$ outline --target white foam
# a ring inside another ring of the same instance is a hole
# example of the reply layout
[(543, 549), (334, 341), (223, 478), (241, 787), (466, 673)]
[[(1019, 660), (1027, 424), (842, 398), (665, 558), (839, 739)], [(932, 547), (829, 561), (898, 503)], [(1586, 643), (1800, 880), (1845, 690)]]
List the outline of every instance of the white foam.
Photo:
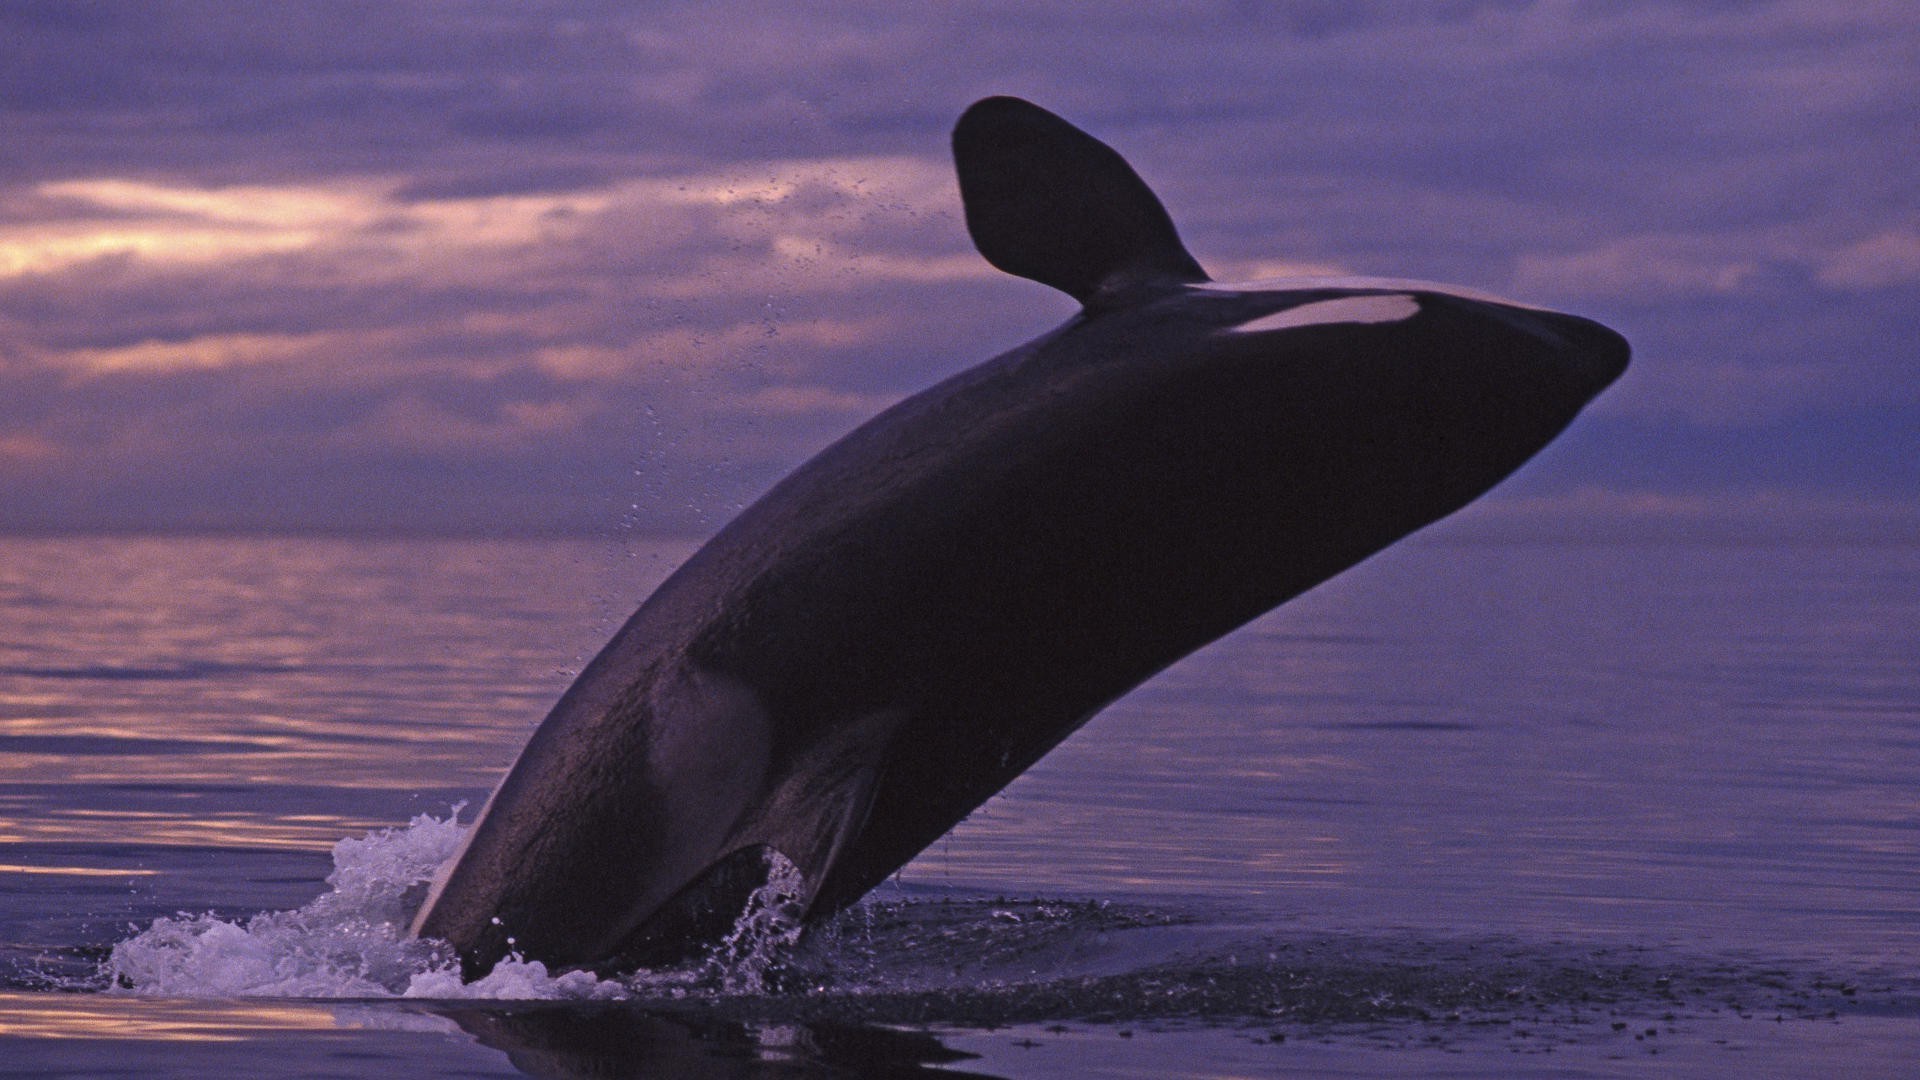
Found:
[(766, 976), (796, 944), (800, 934), (797, 900), (805, 881), (786, 859), (772, 860), (770, 875), (716, 955), (695, 967), (641, 972), (613, 981), (582, 971), (554, 974), (541, 962), (510, 954), (481, 979), (465, 982), (452, 950), (444, 943), (414, 938), (407, 923), (427, 881), (460, 851), (469, 830), (457, 823), (457, 807), (445, 820), (421, 814), (403, 828), (382, 830), (336, 843), (327, 891), (301, 908), (230, 920), (211, 913), (157, 919), (145, 930), (115, 945), (101, 969), (113, 992), (188, 998), (280, 997), (535, 1000), (627, 999), (637, 995), (756, 994), (766, 991)]
[(421, 814), (405, 829), (379, 831), (359, 839), (345, 839), (335, 844), (328, 891), (301, 908), (230, 921), (209, 913), (156, 919), (148, 929), (114, 946), (104, 968), (115, 988), (145, 994), (190, 997), (383, 997), (402, 991), (416, 974), (455, 967), (446, 951), (410, 937), (403, 928), (409, 897), (458, 846), (464, 833), (453, 814), (444, 820)]
[(359, 839), (342, 839), (333, 848), (334, 869), (327, 879), (329, 890), (298, 910), (262, 913), (243, 920), (225, 920), (211, 913), (156, 919), (149, 928), (114, 946), (102, 969), (115, 991), (178, 997), (254, 997), (355, 998), (408, 997), (539, 999), (625, 996), (625, 987), (578, 972), (552, 976), (543, 965), (514, 958), (500, 963), (485, 979), (463, 984), (456, 961), (444, 945), (414, 938), (405, 927), (413, 900), (435, 871), (458, 851), (468, 830), (457, 823), (458, 806), (445, 820), (422, 814), (404, 828), (377, 831)]
[(514, 956), (501, 961), (484, 977), (469, 983), (463, 982), (455, 966), (434, 967), (414, 974), (400, 996), (410, 998), (437, 999), (535, 1000), (621, 1000), (632, 995), (622, 982), (601, 979), (589, 972), (576, 971), (553, 976), (543, 963)]
[(1233, 333), (1262, 333), (1316, 325), (1343, 324), (1372, 324), (1398, 322), (1413, 317), (1421, 310), (1415, 297), (1405, 294), (1386, 294), (1345, 297), (1305, 304), (1260, 317), (1228, 329)]

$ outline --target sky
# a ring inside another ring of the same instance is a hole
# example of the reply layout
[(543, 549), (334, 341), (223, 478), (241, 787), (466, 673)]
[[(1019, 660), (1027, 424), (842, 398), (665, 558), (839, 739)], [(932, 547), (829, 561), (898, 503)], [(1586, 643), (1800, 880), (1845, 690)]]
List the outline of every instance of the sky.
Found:
[(967, 241), (947, 149), (952, 121), (976, 97), (1010, 92), (1050, 108), (1119, 149), (1161, 195), (1194, 255), (1219, 279), (1330, 271), (1450, 281), (1602, 319), (1635, 343), (1635, 366), (1557, 443), (1462, 518), (1490, 531), (1863, 529), (1920, 537), (1920, 6), (1905, 0), (1742, 2), (1206, 2), (1099, 5), (1020, 0), (941, 3), (618, 3), (485, 0), (277, 3), (0, 1), (0, 532), (709, 533), (786, 471), (892, 401), (1052, 328), (1076, 309), (1063, 294), (991, 270)]

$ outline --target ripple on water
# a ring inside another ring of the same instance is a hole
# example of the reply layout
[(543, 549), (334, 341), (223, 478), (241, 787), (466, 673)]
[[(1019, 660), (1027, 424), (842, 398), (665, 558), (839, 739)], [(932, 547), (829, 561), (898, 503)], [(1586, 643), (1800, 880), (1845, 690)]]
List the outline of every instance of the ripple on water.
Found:
[[(500, 1004), (538, 1000), (618, 1002), (617, 1016), (736, 1024), (837, 1028), (903, 1025), (979, 1028), (1074, 1022), (1117, 1026), (1179, 1023), (1320, 1030), (1384, 1024), (1418, 1041), (1478, 1030), (1618, 1033), (1709, 1014), (1830, 1020), (1843, 1014), (1920, 1015), (1920, 986), (1890, 978), (1806, 971), (1740, 958), (1689, 958), (1656, 949), (1421, 935), (1301, 933), (1198, 907), (977, 896), (872, 899), (802, 936), (783, 903), (792, 885), (773, 867), (769, 886), (716, 955), (684, 966), (604, 979), (587, 972), (553, 973), (537, 962), (510, 959), (481, 981), (463, 982), (448, 950), (408, 938), (403, 929), (426, 881), (458, 848), (464, 830), (456, 821), (422, 815), (409, 826), (338, 843), (328, 891), (300, 909), (229, 921), (207, 914), (162, 919), (113, 947), (97, 978), (72, 988), (173, 997), (407, 998), (470, 1003), (458, 1008), (462, 1026), (523, 1028), (582, 1022)], [(498, 1005), (497, 1022), (472, 1019)]]

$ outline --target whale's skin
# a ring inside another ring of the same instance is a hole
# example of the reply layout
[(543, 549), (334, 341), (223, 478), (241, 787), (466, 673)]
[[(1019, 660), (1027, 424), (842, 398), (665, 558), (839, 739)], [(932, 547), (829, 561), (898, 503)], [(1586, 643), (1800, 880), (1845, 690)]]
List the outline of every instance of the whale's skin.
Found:
[[(896, 404), (802, 465), (715, 535), (640, 606), (537, 729), (422, 908), (415, 932), (451, 942), (469, 972), (482, 973), (510, 951), (560, 967), (619, 968), (698, 943), (725, 925), (700, 919), (702, 893), (740, 897), (728, 884), (776, 850), (799, 872), (796, 908), (815, 919), (852, 903), (952, 827), (1111, 702), (1167, 665), (1479, 496), (1548, 443), (1627, 365), (1626, 341), (1600, 324), (1444, 286), (1382, 279), (1295, 279), (1234, 285), (1208, 281), (1166, 225), (1158, 253), (1109, 256), (1110, 269), (1067, 282), (1050, 267), (1009, 267), (1077, 294), (1086, 308), (1059, 328)], [(1038, 107), (1002, 97), (974, 105), (989, 121), (1065, 130), (1112, 154)], [(975, 223), (960, 122), (956, 137), (971, 227), (987, 258), (1001, 266), (1006, 243)]]

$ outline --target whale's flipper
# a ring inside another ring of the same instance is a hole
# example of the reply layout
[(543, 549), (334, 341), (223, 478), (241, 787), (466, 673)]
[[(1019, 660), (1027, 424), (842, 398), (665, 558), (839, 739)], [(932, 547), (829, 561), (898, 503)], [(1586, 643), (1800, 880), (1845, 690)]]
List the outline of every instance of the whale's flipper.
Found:
[(968, 229), (980, 253), (998, 269), (1058, 288), (1092, 310), (1143, 285), (1200, 282), (1209, 278), (1181, 243), (1169, 215), (1153, 192), (1117, 152), (1050, 112), (1016, 97), (996, 96), (977, 101), (960, 117), (953, 134), (953, 148)]
[[(765, 901), (789, 904), (800, 914), (809, 914), (848, 841), (865, 825), (878, 774), (873, 767), (820, 761), (825, 773), (797, 770), (794, 781), (768, 795), (762, 813), (750, 819), (741, 832), (761, 839), (744, 841), (702, 871), (648, 917), (616, 950), (616, 968), (653, 967), (682, 963), (720, 941), (748, 914), (763, 886), (773, 887)], [(780, 881), (781, 866), (796, 877)]]

